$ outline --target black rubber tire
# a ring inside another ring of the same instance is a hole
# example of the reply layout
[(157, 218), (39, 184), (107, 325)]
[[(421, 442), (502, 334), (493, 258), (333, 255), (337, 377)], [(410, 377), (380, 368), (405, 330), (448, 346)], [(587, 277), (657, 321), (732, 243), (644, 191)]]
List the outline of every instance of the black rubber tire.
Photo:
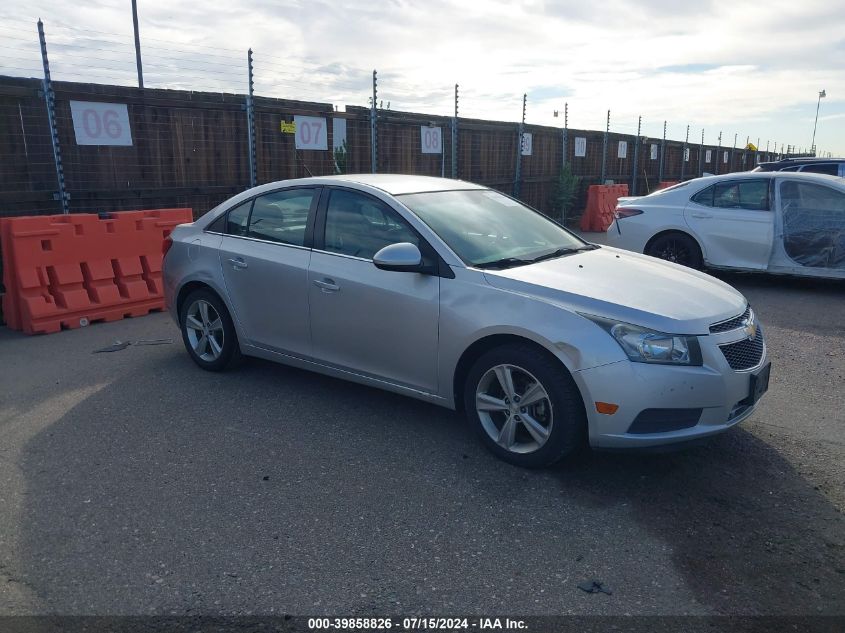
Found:
[[(180, 315), (180, 328), (184, 345), (189, 355), (198, 366), (207, 371), (220, 372), (238, 365), (241, 361), (242, 357), (237, 336), (232, 319), (225, 305), (216, 293), (207, 289), (199, 289), (192, 292), (185, 298)], [(188, 338), (186, 322), (189, 307), (196, 301), (201, 299), (212, 305), (220, 317), (223, 326), (224, 340), (221, 354), (217, 359), (210, 361), (202, 359), (193, 349)]]
[[(703, 259), (701, 250), (695, 239), (683, 232), (670, 232), (659, 236), (650, 243), (645, 254), (699, 270), (703, 267)], [(674, 257), (669, 257), (672, 252)]]
[[(578, 388), (565, 366), (550, 354), (531, 345), (509, 344), (491, 350), (481, 355), (469, 371), (463, 393), (464, 409), (467, 419), (479, 435), (487, 448), (501, 459), (515, 465), (526, 468), (540, 468), (549, 466), (574, 453), (586, 445), (587, 421), (582, 397)], [(527, 370), (542, 384), (549, 396), (554, 417), (551, 434), (545, 444), (534, 452), (521, 454), (512, 452), (497, 444), (484, 429), (475, 407), (475, 396), (480, 380), (489, 369), (500, 364), (512, 364)]]

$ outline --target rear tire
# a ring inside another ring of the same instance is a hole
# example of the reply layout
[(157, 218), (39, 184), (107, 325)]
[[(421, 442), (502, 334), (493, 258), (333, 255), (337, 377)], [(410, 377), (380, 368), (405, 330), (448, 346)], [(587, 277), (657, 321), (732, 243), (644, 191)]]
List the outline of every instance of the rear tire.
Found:
[(207, 289), (199, 289), (190, 293), (184, 301), (180, 316), (180, 327), (184, 344), (189, 354), (196, 364), (204, 370), (217, 372), (222, 371), (238, 363), (242, 359), (233, 322), (225, 305), (215, 293)]
[(464, 407), (467, 418), (489, 450), (505, 461), (521, 467), (536, 468), (548, 466), (573, 453), (584, 445), (587, 425), (583, 402), (579, 391), (567, 369), (555, 358), (529, 345), (509, 344), (486, 352), (474, 364), (468, 374), (464, 390)]
[(658, 258), (695, 269), (702, 269), (703, 261), (701, 250), (697, 242), (687, 234), (679, 232), (673, 232), (660, 235), (651, 242), (646, 250), (646, 254)]

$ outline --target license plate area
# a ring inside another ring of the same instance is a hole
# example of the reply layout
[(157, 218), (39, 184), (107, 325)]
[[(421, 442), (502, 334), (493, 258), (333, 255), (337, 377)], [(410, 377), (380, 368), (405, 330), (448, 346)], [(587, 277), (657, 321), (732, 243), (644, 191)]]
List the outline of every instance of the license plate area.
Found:
[(768, 390), (771, 370), (771, 363), (767, 363), (757, 374), (750, 375), (749, 395), (744, 402), (752, 407)]

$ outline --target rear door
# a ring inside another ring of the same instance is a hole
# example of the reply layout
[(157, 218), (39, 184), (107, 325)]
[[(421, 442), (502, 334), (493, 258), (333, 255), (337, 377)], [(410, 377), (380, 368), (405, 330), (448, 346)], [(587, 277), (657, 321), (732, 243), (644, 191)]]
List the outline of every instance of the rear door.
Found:
[(685, 221), (702, 244), (707, 264), (757, 270), (765, 270), (768, 265), (773, 245), (774, 217), (772, 210), (770, 184), (771, 178), (755, 179), (726, 179), (699, 192), (691, 198), (684, 211)]
[(786, 255), (791, 261), (816, 273), (824, 271), (838, 277), (845, 273), (845, 191), (823, 184), (785, 178), (780, 180), (778, 202), (781, 212), (781, 228), (778, 232)]
[(225, 284), (237, 319), (250, 344), (269, 350), (301, 356), (310, 356), (310, 341), (308, 311), (308, 271), (314, 216), (321, 188), (304, 187), (280, 190), (263, 194), (227, 212), (226, 232), (222, 238), (219, 253)]

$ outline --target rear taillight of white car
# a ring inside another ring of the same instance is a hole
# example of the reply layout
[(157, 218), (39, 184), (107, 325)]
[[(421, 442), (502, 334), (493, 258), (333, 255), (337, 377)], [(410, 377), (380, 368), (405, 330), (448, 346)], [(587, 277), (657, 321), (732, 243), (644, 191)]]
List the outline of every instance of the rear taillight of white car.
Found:
[(173, 241), (169, 233), (164, 238), (162, 245), (162, 254), (164, 257), (173, 245)]
[(642, 214), (644, 212), (638, 209), (625, 207), (617, 207), (614, 211), (614, 216), (616, 220), (622, 219)]

